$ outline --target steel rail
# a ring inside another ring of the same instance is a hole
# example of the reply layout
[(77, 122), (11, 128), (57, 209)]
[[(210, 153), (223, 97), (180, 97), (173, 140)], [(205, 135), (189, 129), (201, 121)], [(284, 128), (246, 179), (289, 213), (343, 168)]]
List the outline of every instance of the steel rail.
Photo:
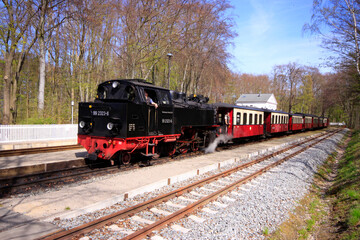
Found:
[(61, 146), (42, 147), (34, 148), (15, 149), (9, 150), (0, 150), (0, 157), (16, 156), (23, 155), (35, 154), (40, 153), (55, 152), (68, 150), (79, 149), (84, 147), (80, 145), (63, 145)]
[(297, 151), (288, 155), (285, 157), (257, 171), (229, 185), (207, 196), (202, 198), (196, 202), (193, 203), (167, 216), (162, 218), (158, 221), (143, 228), (121, 239), (123, 240), (138, 239), (142, 239), (146, 237), (154, 231), (162, 228), (167, 225), (180, 219), (195, 211), (201, 207), (216, 199), (221, 196), (246, 183), (267, 171), (281, 164), (291, 158), (297, 155), (320, 142), (336, 133), (334, 133)]
[[(238, 171), (251, 166), (282, 153), (288, 151), (294, 147), (302, 145), (315, 139), (323, 136), (327, 134), (330, 136), (337, 132), (332, 133), (332, 132), (329, 133), (325, 132), (316, 137), (310, 138), (305, 141), (298, 143), (292, 145), (288, 147), (246, 163), (204, 179), (173, 191), (154, 198), (125, 209), (119, 211), (106, 216), (100, 218), (96, 220), (68, 230), (60, 230), (39, 238), (44, 240), (63, 239), (67, 239), (83, 234), (87, 233), (95, 229), (103, 227), (109, 224), (109, 223), (117, 221), (119, 219), (131, 216), (141, 211), (151, 208), (156, 205), (175, 197), (180, 196), (186, 192), (189, 192), (194, 189), (215, 180), (229, 175), (234, 172)], [(170, 214), (166, 219), (170, 217), (175, 214)], [(127, 237), (134, 235), (132, 234)], [(151, 230), (145, 231), (147, 232)]]
[[(119, 172), (121, 170), (117, 166), (113, 166), (105, 168), (91, 169), (87, 166), (80, 166), (80, 167), (58, 170), (53, 171), (34, 174), (25, 175), (23, 176), (6, 179), (0, 179), (0, 198), (1, 198), (17, 191), (21, 190), (21, 188), (28, 188), (34, 185), (50, 183), (57, 181), (61, 181), (72, 180), (72, 178), (77, 177), (86, 176), (90, 174), (98, 174), (105, 173), (111, 171), (115, 172)], [(48, 175), (48, 178), (43, 176)], [(60, 175), (64, 173), (66, 175)]]

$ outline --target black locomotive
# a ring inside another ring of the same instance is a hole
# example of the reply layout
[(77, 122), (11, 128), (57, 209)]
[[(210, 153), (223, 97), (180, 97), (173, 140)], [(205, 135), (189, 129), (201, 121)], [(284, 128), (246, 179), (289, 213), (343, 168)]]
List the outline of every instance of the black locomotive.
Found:
[(215, 108), (207, 103), (209, 99), (202, 96), (191, 95), (188, 99), (184, 94), (159, 87), (140, 79), (114, 80), (104, 82), (98, 86), (97, 95), (94, 102), (79, 102), (79, 117), (78, 142), (87, 149), (90, 159), (98, 159), (119, 160), (124, 164), (130, 163), (131, 155), (137, 151), (147, 156), (152, 156), (156, 154), (171, 155), (177, 150), (183, 152), (189, 149), (196, 150), (200, 146), (208, 145), (215, 138), (217, 125), (215, 123)]

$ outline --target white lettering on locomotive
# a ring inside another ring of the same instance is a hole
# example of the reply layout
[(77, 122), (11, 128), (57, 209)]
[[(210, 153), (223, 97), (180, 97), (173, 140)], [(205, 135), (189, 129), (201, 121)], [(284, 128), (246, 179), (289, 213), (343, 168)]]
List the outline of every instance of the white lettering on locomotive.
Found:
[(129, 124), (129, 130), (127, 131), (135, 131), (135, 124)]
[(172, 119), (162, 119), (162, 123), (167, 124), (171, 124), (173, 122)]
[(95, 116), (109, 116), (109, 111), (100, 111), (94, 110), (93, 112), (92, 110), (92, 115)]
[(173, 114), (173, 112), (171, 111), (162, 111), (163, 114)]

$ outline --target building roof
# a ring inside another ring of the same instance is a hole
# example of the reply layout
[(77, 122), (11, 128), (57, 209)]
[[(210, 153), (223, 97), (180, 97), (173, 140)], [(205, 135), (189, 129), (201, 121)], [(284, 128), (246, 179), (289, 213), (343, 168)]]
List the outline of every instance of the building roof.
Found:
[(260, 93), (258, 94), (244, 94), (240, 95), (240, 96), (236, 101), (236, 103), (244, 103), (249, 102), (253, 103), (258, 102), (264, 103), (268, 102), (268, 101), (273, 94), (264, 94)]

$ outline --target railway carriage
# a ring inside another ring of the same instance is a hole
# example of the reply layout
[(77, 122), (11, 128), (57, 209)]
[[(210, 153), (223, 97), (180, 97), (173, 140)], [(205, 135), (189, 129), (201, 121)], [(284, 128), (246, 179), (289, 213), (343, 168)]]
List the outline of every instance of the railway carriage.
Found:
[(295, 132), (298, 131), (303, 131), (304, 129), (304, 119), (302, 115), (300, 114), (289, 114), (290, 118), (289, 121), (289, 131)]
[(319, 121), (319, 117), (318, 117), (314, 115), (312, 115), (313, 123), (313, 129), (316, 129), (320, 127)]
[(320, 128), (324, 128), (324, 117), (320, 117), (318, 118), (319, 124), (318, 123), (319, 127)]
[(303, 113), (304, 123), (304, 128), (305, 130), (309, 130), (313, 128), (313, 120), (312, 116), (304, 114)]
[(278, 133), (283, 133), (288, 132), (289, 128), (289, 114), (285, 112), (272, 110), (265, 110), (265, 131), (268, 136)]
[(323, 119), (323, 125), (324, 127), (328, 127), (329, 125), (329, 118), (325, 117)]
[(244, 138), (262, 135), (264, 135), (264, 110), (262, 109), (247, 107), (221, 103), (213, 104), (217, 109), (217, 117), (219, 125), (227, 126), (221, 130), (222, 133), (226, 133), (234, 138)]

